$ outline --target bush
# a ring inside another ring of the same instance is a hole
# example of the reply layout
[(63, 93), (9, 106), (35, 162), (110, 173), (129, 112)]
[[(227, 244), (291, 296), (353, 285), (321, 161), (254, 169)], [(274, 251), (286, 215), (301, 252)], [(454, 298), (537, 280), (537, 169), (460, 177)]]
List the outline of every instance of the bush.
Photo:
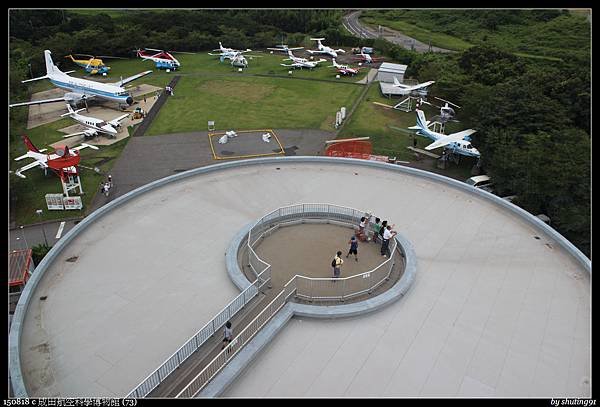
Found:
[(39, 265), (42, 260), (49, 251), (50, 251), (51, 247), (50, 247), (45, 244), (39, 244), (35, 246), (32, 246), (32, 258), (36, 266)]

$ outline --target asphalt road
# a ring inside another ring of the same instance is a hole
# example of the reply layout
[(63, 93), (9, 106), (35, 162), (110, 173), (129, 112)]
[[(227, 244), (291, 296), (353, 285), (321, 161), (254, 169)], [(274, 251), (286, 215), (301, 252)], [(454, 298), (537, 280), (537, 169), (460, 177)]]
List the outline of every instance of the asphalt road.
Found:
[(359, 21), (359, 17), (362, 11), (358, 10), (348, 14), (343, 17), (343, 25), (351, 34), (361, 38), (376, 38), (381, 37), (393, 43), (401, 46), (407, 49), (411, 49), (421, 53), (430, 52), (454, 52), (454, 51), (432, 46), (431, 46), (399, 32), (386, 27), (381, 26), (381, 32), (378, 32), (364, 25)]

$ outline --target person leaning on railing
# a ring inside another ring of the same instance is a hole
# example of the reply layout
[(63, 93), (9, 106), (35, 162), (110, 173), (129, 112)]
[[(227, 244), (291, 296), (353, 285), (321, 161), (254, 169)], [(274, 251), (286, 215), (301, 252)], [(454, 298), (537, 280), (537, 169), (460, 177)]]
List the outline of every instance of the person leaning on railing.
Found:
[(389, 244), (390, 239), (394, 237), (397, 233), (396, 231), (392, 231), (392, 226), (389, 225), (388, 224), (383, 233), (383, 240), (381, 250), (381, 254), (383, 257), (387, 257), (388, 250)]

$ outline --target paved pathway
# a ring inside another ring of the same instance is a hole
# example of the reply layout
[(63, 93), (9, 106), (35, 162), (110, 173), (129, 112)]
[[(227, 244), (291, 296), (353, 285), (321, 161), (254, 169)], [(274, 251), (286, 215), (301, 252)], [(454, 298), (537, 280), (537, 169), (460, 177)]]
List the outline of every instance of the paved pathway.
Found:
[(359, 17), (362, 11), (360, 10), (350, 13), (343, 17), (343, 24), (350, 33), (361, 38), (376, 38), (381, 37), (395, 44), (400, 45), (407, 49), (411, 49), (421, 53), (430, 52), (456, 52), (454, 51), (437, 47), (426, 44), (399, 32), (386, 27), (381, 26), (381, 33), (380, 33), (361, 23)]

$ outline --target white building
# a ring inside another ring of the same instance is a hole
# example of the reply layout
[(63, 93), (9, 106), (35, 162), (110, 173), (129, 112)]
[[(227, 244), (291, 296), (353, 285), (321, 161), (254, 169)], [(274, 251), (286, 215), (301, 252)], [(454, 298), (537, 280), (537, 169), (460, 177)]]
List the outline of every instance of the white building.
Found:
[(376, 80), (380, 82), (393, 83), (394, 81), (393, 77), (396, 76), (397, 79), (402, 83), (404, 79), (404, 75), (407, 68), (407, 65), (389, 63), (387, 62), (383, 62), (378, 70), (378, 72)]

